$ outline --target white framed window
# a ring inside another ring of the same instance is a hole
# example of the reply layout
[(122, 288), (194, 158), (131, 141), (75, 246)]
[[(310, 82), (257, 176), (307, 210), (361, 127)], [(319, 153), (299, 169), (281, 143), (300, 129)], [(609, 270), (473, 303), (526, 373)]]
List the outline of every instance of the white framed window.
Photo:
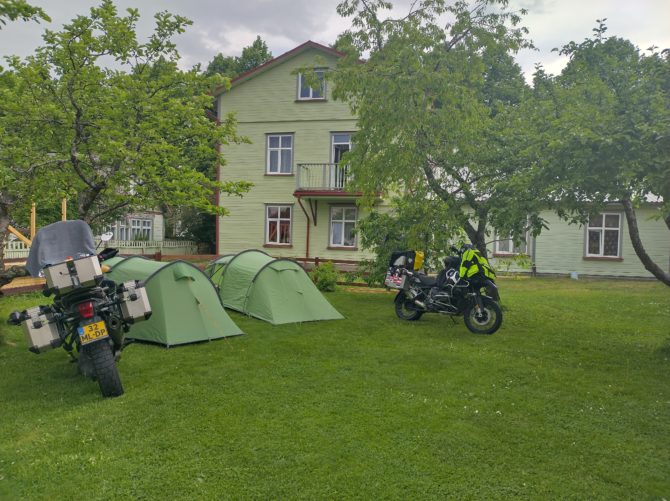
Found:
[(514, 240), (511, 236), (505, 235), (496, 235), (496, 239), (494, 243), (494, 254), (505, 254), (509, 255), (528, 254), (527, 237), (522, 238), (518, 244), (514, 244)]
[(332, 188), (341, 189), (345, 188), (349, 177), (349, 166), (340, 162), (343, 155), (352, 149), (351, 133), (331, 133), (331, 162), (335, 165), (333, 169), (331, 169), (330, 181), (330, 185)]
[(273, 245), (291, 245), (292, 208), (292, 205), (266, 205), (265, 243)]
[(586, 233), (586, 257), (621, 257), (621, 227), (622, 219), (620, 213), (601, 213), (596, 216), (592, 216), (589, 221)]
[(355, 231), (357, 216), (357, 208), (353, 206), (332, 206), (330, 209), (330, 241), (329, 243), (331, 247), (341, 247), (354, 248), (356, 245), (356, 238)]
[(118, 240), (125, 241), (126, 241), (130, 240), (128, 228), (127, 223), (125, 220), (121, 220), (119, 221), (118, 222)]
[(152, 234), (152, 219), (130, 219), (130, 240), (151, 240)]
[(325, 99), (325, 70), (316, 70), (314, 73), (318, 83), (316, 87), (311, 87), (308, 82), (306, 77), (301, 73), (298, 74), (298, 100), (321, 100)]
[(266, 174), (292, 174), (293, 150), (293, 134), (267, 134), (267, 157)]

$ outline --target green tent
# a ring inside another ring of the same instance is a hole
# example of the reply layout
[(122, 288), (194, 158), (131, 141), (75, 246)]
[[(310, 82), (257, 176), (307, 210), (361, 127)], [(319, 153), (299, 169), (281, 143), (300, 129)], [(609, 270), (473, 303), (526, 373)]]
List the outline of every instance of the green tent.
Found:
[(133, 280), (144, 280), (153, 313), (150, 319), (132, 326), (127, 336), (131, 339), (153, 342), (170, 346), (214, 339), (242, 334), (242, 332), (226, 313), (217, 294), (214, 284), (196, 267), (184, 261), (158, 262), (136, 256), (125, 259), (117, 257), (104, 262), (112, 266), (106, 277), (118, 283)]
[(247, 250), (235, 255), (226, 255), (209, 264), (205, 271), (219, 287), (219, 293), (224, 306), (266, 321), (274, 325), (299, 322), (336, 319), (344, 318), (323, 296), (300, 265), (295, 261), (284, 258), (276, 259), (259, 250)]
[(205, 267), (204, 272), (210, 279), (215, 284), (219, 284), (221, 280), (222, 275), (225, 268), (228, 263), (236, 254), (226, 254), (212, 261)]

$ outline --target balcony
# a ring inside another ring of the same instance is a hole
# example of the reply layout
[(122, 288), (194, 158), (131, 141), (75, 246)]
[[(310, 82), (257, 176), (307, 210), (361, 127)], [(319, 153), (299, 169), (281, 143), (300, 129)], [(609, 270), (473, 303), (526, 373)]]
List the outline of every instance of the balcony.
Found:
[(356, 195), (347, 191), (347, 185), (350, 180), (349, 165), (341, 165), (334, 163), (303, 163), (297, 164), (296, 187), (296, 194), (329, 195), (341, 196), (342, 195)]

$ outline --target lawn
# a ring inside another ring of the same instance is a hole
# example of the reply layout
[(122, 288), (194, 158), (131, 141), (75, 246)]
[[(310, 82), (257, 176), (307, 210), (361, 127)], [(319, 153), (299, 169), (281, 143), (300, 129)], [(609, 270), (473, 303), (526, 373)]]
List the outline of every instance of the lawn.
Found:
[[(391, 294), (341, 290), (327, 296), (347, 320), (275, 327), (237, 314), (230, 314), (247, 336), (169, 349), (148, 345), (129, 345), (119, 366), (127, 394), (117, 399), (101, 400), (96, 383), (78, 377), (62, 349), (37, 356), (27, 351), (21, 330), (0, 324), (5, 343), (0, 347), (0, 499), (410, 499), (661, 499), (670, 497), (670, 289), (657, 283), (546, 279), (500, 280), (506, 310), (502, 329), (492, 336), (472, 335), (459, 320), (427, 314), (417, 323), (404, 323), (394, 317)], [(0, 298), (0, 314), (45, 301), (40, 295)]]

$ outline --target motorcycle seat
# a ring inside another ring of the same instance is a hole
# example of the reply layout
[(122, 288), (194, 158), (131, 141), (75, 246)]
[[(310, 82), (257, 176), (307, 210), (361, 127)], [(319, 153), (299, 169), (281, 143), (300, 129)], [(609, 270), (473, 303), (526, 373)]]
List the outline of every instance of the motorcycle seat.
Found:
[(435, 286), (437, 282), (436, 278), (421, 274), (416, 275), (420, 281), (422, 285), (431, 287)]

